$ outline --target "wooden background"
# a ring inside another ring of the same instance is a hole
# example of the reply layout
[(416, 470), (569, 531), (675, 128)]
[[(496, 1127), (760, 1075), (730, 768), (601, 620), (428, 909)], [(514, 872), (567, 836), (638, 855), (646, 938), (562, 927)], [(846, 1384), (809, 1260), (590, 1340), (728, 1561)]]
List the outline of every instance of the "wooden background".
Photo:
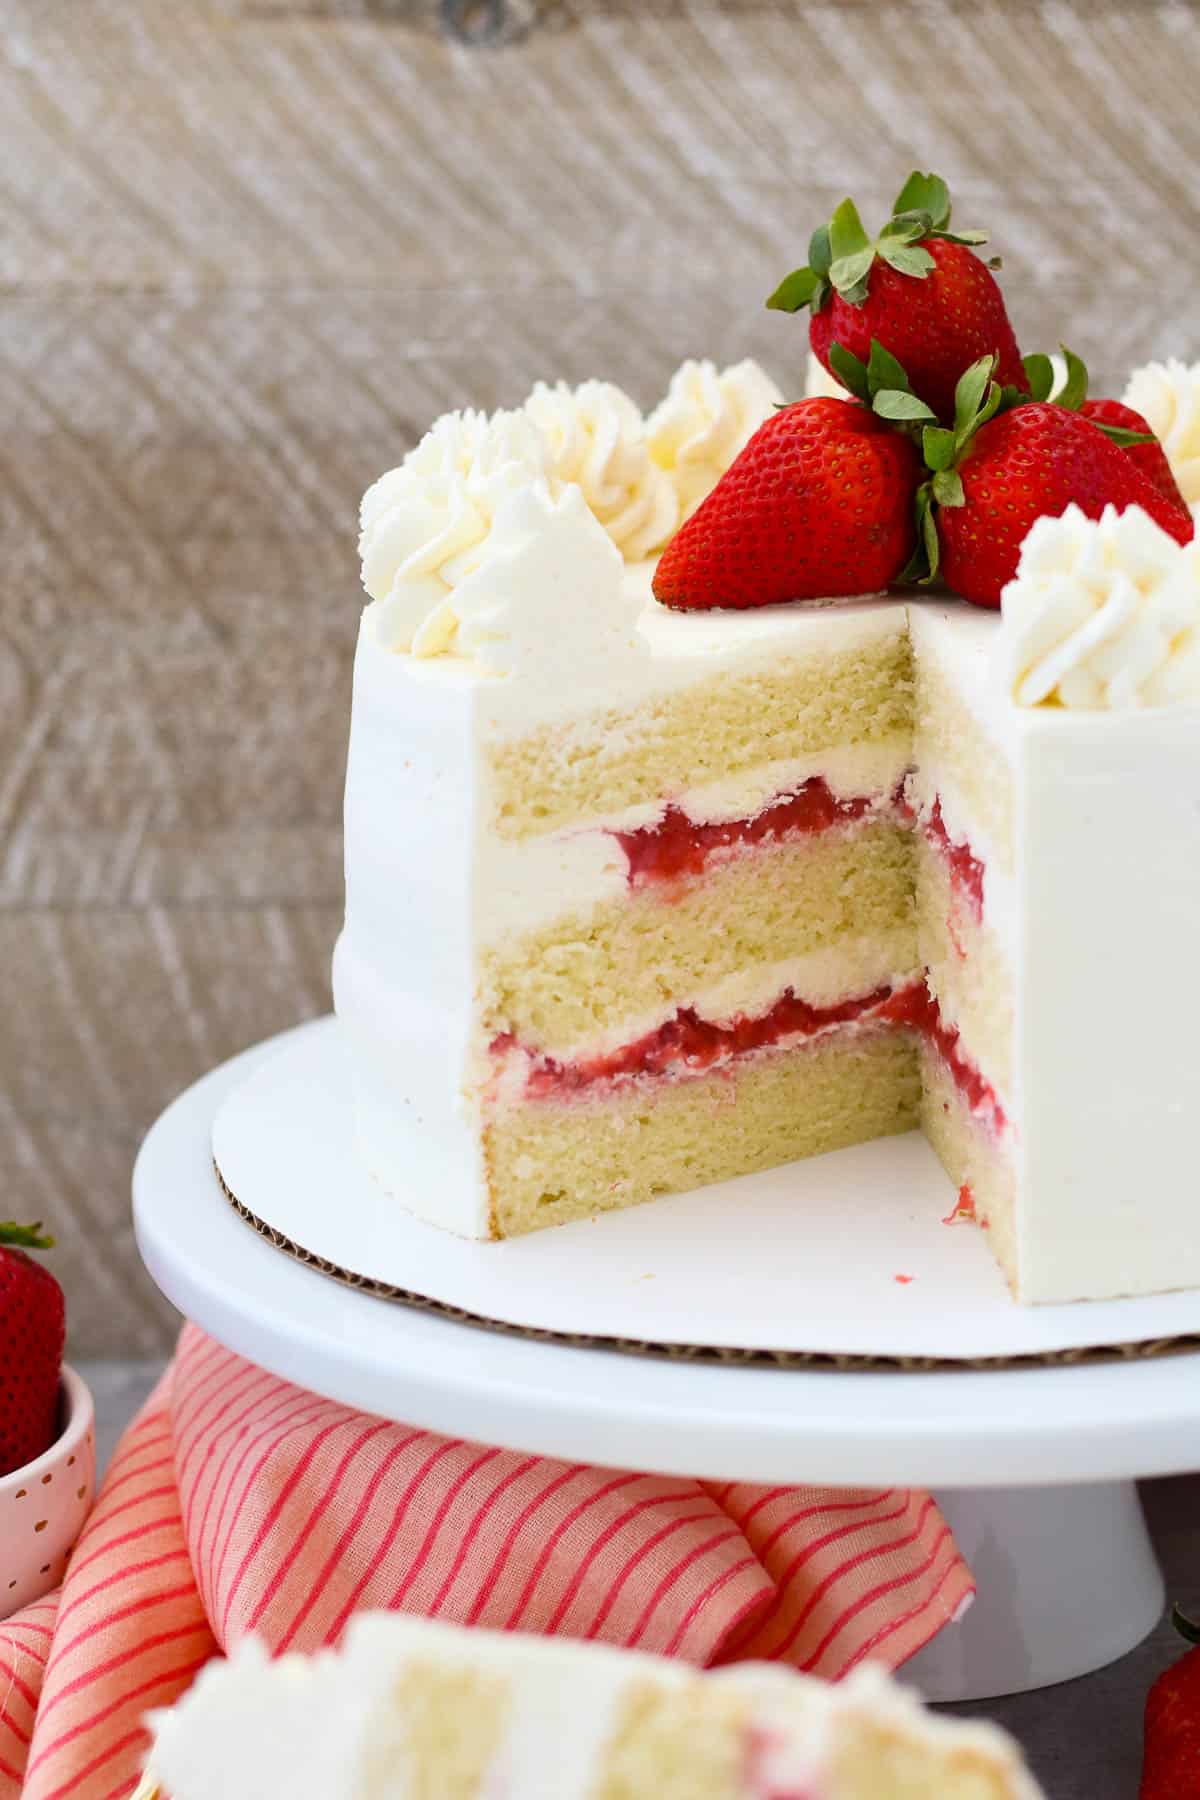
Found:
[[(340, 903), (340, 794), (358, 592), (353, 528), (359, 492), (446, 407), (518, 402), (536, 376), (607, 374), (650, 403), (684, 354), (755, 355), (798, 393), (804, 326), (762, 311), (763, 295), (802, 255), (810, 225), (851, 189), (873, 219), (915, 162), (951, 177), (962, 223), (990, 225), (1024, 346), (1067, 341), (1090, 358), (1099, 392), (1152, 353), (1200, 354), (1200, 16), (1191, 4), (914, 0), (809, 4), (524, 0), (490, 8), (416, 0), (0, 0), (0, 1212), (54, 1222), (78, 1354), (151, 1355), (167, 1343), (171, 1318), (140, 1273), (128, 1223), (128, 1175), (140, 1134), (182, 1085), (248, 1042), (322, 1010)], [(489, 15), (503, 18), (492, 42), (455, 42), (447, 19), (487, 39)]]

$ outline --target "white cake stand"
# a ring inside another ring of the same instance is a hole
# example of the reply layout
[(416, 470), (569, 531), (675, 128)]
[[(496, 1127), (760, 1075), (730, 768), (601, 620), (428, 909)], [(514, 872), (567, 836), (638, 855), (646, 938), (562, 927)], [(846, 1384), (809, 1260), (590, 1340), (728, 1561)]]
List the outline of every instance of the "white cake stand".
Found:
[(223, 1103), (286, 1038), (248, 1052), (202, 1079), (165, 1111), (142, 1148), (133, 1177), (138, 1245), (152, 1277), (176, 1306), (232, 1349), (289, 1379), (354, 1407), (419, 1426), (563, 1458), (717, 1479), (855, 1485), (911, 1484), (933, 1488), (976, 1575), (980, 1597), (962, 1621), (944, 1631), (905, 1671), (933, 1699), (976, 1700), (1051, 1684), (1099, 1668), (1132, 1648), (1158, 1622), (1164, 1595), (1133, 1485), (1134, 1478), (1200, 1468), (1200, 1353), (1050, 1366), (910, 1373), (778, 1368), (634, 1356), (496, 1332), (347, 1288), (279, 1251), (240, 1220), (221, 1191), (211, 1160), (212, 1124)]

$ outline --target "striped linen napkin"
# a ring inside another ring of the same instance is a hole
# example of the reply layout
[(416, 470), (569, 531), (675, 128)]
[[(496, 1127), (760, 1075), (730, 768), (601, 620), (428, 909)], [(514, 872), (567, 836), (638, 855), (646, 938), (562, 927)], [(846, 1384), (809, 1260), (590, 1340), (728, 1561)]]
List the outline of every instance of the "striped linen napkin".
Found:
[(593, 1468), (447, 1438), (360, 1414), (295, 1387), (250, 1364), (187, 1325), (171, 1367), (122, 1440), (58, 1593), (0, 1626), (0, 1800), (116, 1800), (133, 1792), (148, 1744), (141, 1716), (178, 1698), (205, 1662), (254, 1632), (276, 1650), (313, 1648), (335, 1641), (356, 1609), (390, 1608), (467, 1624), (593, 1639), (678, 1656), (699, 1665), (764, 1656), (836, 1678), (868, 1657), (893, 1668), (924, 1645), (972, 1595), (972, 1580), (932, 1499), (912, 1490), (849, 1491), (697, 1481)]

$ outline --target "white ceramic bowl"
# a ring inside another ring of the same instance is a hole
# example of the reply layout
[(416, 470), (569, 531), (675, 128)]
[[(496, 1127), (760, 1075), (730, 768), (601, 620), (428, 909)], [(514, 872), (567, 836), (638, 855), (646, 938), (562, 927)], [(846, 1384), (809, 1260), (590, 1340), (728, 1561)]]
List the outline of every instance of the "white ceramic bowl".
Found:
[(76, 1371), (64, 1364), (60, 1397), (60, 1433), (55, 1443), (39, 1459), (0, 1479), (0, 1620), (40, 1598), (61, 1582), (67, 1559), (91, 1507), (95, 1488), (95, 1448), (94, 1411), (91, 1393)]

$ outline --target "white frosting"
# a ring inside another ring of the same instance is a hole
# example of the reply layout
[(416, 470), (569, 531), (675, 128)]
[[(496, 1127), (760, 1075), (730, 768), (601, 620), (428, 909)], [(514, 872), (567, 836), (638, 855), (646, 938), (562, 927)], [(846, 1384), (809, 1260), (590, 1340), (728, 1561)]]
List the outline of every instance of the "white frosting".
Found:
[(1200, 503), (1200, 361), (1188, 365), (1174, 358), (1164, 362), (1152, 362), (1136, 370), (1131, 377), (1124, 395), (1124, 403), (1139, 412), (1162, 442), (1173, 473), (1186, 502), (1194, 508)]
[(1200, 544), (1180, 545), (1140, 508), (1132, 507), (1119, 514), (1110, 506), (1094, 521), (1072, 505), (1060, 518), (1039, 518), (1025, 540), (1016, 577), (1003, 591), (1004, 655), (1014, 699), (1021, 706), (1055, 705), (1093, 710), (1118, 710), (1200, 700)]
[(589, 381), (579, 385), (537, 383), (524, 408), (544, 436), (548, 448), (547, 467), (552, 484), (578, 484), (588, 505), (627, 561), (640, 561), (664, 545), (679, 523), (679, 506), (672, 481), (651, 457), (642, 413), (629, 396), (611, 382)]
[(1019, 977), (1015, 997), (1016, 1219), (1021, 1298), (1035, 1302), (1110, 1297), (1200, 1285), (1200, 1237), (1195, 1228), (1196, 1119), (1200, 1118), (1200, 1067), (1195, 1022), (1200, 1013), (1200, 963), (1192, 946), (1200, 903), (1200, 713), (1192, 706), (1114, 712), (1014, 707)]
[(672, 378), (666, 395), (645, 425), (651, 456), (672, 477), (679, 499), (681, 518), (689, 517), (725, 473), (753, 435), (785, 397), (757, 363), (747, 359), (720, 372), (710, 360), (684, 362)]
[(390, 648), (423, 657), (471, 653), (466, 637), (486, 640), (488, 620), (495, 616), (491, 564), (510, 551), (524, 528), (550, 505), (544, 477), (544, 445), (521, 413), (485, 415), (471, 412), (442, 417), (399, 467), (387, 473), (366, 492), (360, 512), (360, 546), (363, 585), (380, 607), (377, 624), (380, 641)]
[[(752, 1773), (762, 1791), (839, 1795), (837, 1769), (865, 1726), (909, 1744), (913, 1759), (928, 1758), (928, 1787), (974, 1758), (1003, 1800), (1038, 1800), (1038, 1793), (1012, 1743), (995, 1728), (934, 1717), (876, 1668), (859, 1669), (837, 1687), (774, 1665), (745, 1664), (705, 1675), (680, 1662), (588, 1643), (443, 1625), (394, 1614), (364, 1614), (351, 1623), (343, 1649), (308, 1657), (292, 1654), (273, 1661), (252, 1641), (207, 1667), (174, 1708), (151, 1716), (153, 1779), (179, 1800), (385, 1800), (402, 1800), (414, 1790), (405, 1715), (394, 1696), (406, 1671), (428, 1669), (467, 1673), (499, 1685), (507, 1715), (497, 1756), (484, 1777), (487, 1800), (591, 1800), (623, 1703), (651, 1689), (665, 1694), (702, 1684), (740, 1699), (747, 1747), (761, 1746)], [(464, 1715), (463, 1730), (468, 1742), (474, 1720)]]

